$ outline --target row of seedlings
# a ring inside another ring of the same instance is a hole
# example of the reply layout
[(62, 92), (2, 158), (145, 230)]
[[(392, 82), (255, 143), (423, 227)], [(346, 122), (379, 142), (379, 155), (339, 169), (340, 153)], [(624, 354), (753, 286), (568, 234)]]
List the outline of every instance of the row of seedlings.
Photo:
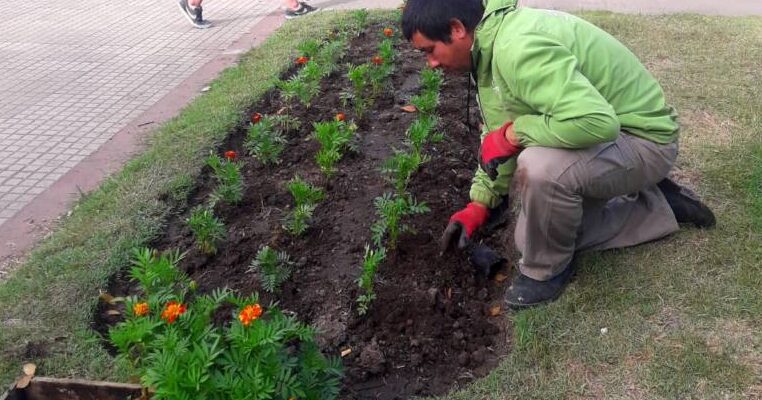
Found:
[(420, 80), (422, 89), (420, 94), (412, 97), (411, 102), (418, 111), (418, 116), (411, 124), (406, 132), (406, 150), (394, 150), (394, 155), (383, 163), (382, 171), (393, 184), (395, 191), (385, 193), (374, 200), (378, 220), (371, 227), (371, 239), (373, 247), (366, 245), (361, 274), (357, 281), (361, 291), (357, 299), (358, 313), (364, 316), (375, 298), (375, 277), (379, 266), (383, 261), (388, 250), (392, 251), (396, 249), (397, 239), (402, 232), (408, 231), (412, 229), (402, 222), (403, 218), (412, 215), (425, 213), (431, 211), (426, 204), (417, 202), (407, 190), (411, 177), (429, 158), (423, 151), (425, 145), (431, 142), (437, 142), (443, 140), (443, 135), (435, 131), (438, 121), (436, 110), (439, 100), (439, 92), (442, 81), (441, 71), (426, 69), (421, 72)]
[(397, 38), (393, 29), (387, 27), (382, 30), (383, 38), (378, 48), (378, 53), (371, 57), (370, 61), (359, 65), (349, 65), (347, 75), (351, 85), (350, 90), (345, 91), (340, 94), (343, 108), (347, 108), (351, 105), (358, 119), (362, 119), (367, 109), (373, 105), (375, 101), (387, 86), (389, 78), (394, 73), (394, 62), (396, 58), (395, 43)]
[[(280, 155), (285, 148), (287, 134), (299, 129), (301, 121), (290, 115), (296, 101), (309, 108), (313, 99), (319, 94), (320, 81), (338, 69), (338, 61), (343, 58), (348, 44), (348, 36), (359, 30), (346, 26), (333, 40), (325, 43), (309, 40), (297, 47), (300, 54), (295, 61), (300, 68), (299, 72), (290, 78), (277, 82), (281, 97), (286, 104), (285, 114), (264, 116), (258, 113), (252, 114), (251, 123), (244, 145), (250, 155), (264, 165), (280, 163)], [(324, 196), (323, 190), (304, 181), (297, 175), (285, 185), (294, 200), (294, 208), (284, 217), (283, 228), (297, 238), (306, 232), (315, 209)], [(289, 255), (284, 251), (278, 251), (268, 246), (263, 246), (258, 252), (249, 269), (260, 274), (263, 289), (272, 293), (277, 291), (282, 283), (289, 279), (293, 271), (293, 263)], [(333, 170), (333, 163), (339, 159), (341, 147), (346, 141), (324, 132), (318, 139), (329, 137), (325, 141), (333, 143), (329, 150), (318, 155), (322, 161), (321, 168), (328, 173)], [(344, 126), (330, 125), (318, 130), (316, 122), (316, 130), (323, 132), (332, 127), (345, 131)], [(362, 26), (362, 20), (355, 15), (356, 27)]]

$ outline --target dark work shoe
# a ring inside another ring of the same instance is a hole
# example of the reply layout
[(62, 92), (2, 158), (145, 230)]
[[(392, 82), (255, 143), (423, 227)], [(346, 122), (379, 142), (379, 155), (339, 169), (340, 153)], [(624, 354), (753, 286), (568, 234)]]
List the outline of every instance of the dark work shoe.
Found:
[(675, 216), (678, 223), (691, 223), (700, 228), (708, 228), (716, 225), (716, 220), (712, 211), (704, 204), (699, 200), (695, 193), (679, 185), (668, 178), (664, 178), (657, 185), (664, 195)]
[(183, 13), (184, 15), (193, 26), (199, 29), (206, 29), (211, 27), (211, 23), (203, 19), (203, 10), (201, 6), (195, 7), (190, 6), (186, 0), (178, 0), (178, 5)]
[(505, 302), (508, 307), (513, 308), (524, 308), (538, 305), (552, 301), (559, 297), (566, 285), (569, 281), (573, 273), (573, 266), (574, 260), (572, 260), (566, 268), (558, 275), (547, 281), (537, 281), (526, 276), (517, 271), (505, 295)]
[(298, 8), (294, 10), (290, 9), (286, 9), (285, 15), (286, 19), (290, 19), (302, 16), (319, 10), (319, 9), (303, 2), (299, 2)]

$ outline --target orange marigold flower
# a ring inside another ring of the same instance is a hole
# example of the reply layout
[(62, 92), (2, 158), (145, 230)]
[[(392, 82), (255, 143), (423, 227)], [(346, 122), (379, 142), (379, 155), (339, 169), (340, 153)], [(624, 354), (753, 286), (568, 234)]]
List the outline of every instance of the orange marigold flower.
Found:
[(238, 317), (242, 324), (247, 327), (255, 320), (261, 316), (263, 312), (262, 307), (258, 304), (249, 305), (245, 306), (241, 312), (240, 312)]
[(344, 113), (340, 112), (338, 113), (337, 113), (335, 117), (336, 121), (342, 122), (345, 121), (346, 116), (345, 115)]
[(371, 62), (376, 65), (380, 65), (383, 64), (384, 60), (382, 57), (378, 56), (374, 56), (373, 58), (372, 56)]
[(135, 303), (133, 306), (133, 313), (134, 315), (139, 317), (147, 315), (149, 312), (149, 307), (148, 303), (144, 302), (140, 303)]
[(251, 122), (254, 124), (258, 123), (262, 119), (262, 115), (260, 113), (256, 112), (251, 115)]
[(224, 157), (229, 161), (235, 161), (236, 157), (237, 159), (237, 154), (236, 152), (232, 150), (229, 150), (224, 153)]
[(392, 28), (388, 28), (388, 27), (383, 30), (383, 32), (384, 36), (388, 37), (392, 37), (394, 32)]
[(174, 323), (178, 317), (186, 312), (187, 308), (184, 304), (179, 303), (175, 301), (170, 301), (165, 307), (160, 317), (165, 320), (170, 324)]
[(309, 60), (309, 58), (305, 56), (301, 56), (296, 59), (296, 64), (301, 65), (302, 65), (306, 64)]

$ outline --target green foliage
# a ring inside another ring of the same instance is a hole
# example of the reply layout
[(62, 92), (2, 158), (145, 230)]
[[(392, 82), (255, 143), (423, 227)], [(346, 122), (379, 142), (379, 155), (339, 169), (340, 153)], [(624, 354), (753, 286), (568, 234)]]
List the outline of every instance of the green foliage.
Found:
[(286, 140), (279, 129), (274, 123), (280, 120), (267, 116), (263, 116), (259, 123), (253, 124), (250, 126), (244, 146), (249, 153), (263, 164), (278, 164), (280, 161), (280, 155), (285, 148)]
[[(285, 102), (290, 103), (295, 99), (308, 108), (311, 106), (311, 101), (319, 92), (319, 78), (315, 80), (313, 75), (306, 79), (304, 75), (297, 75), (285, 80), (278, 81), (276, 85), (281, 91), (281, 96)], [(319, 76), (323, 73), (316, 64), (312, 63), (311, 74), (316, 74)]]
[(181, 261), (185, 254), (178, 251), (164, 253), (160, 255), (156, 252), (146, 248), (134, 248), (133, 255), (132, 266), (130, 270), (130, 276), (132, 280), (137, 282), (145, 293), (149, 295), (155, 295), (166, 294), (167, 291), (173, 292), (189, 284), (186, 276), (175, 267)]
[(396, 52), (394, 48), (393, 39), (387, 38), (381, 41), (379, 46), (378, 51), (379, 56), (383, 58), (385, 64), (392, 65), (396, 58)]
[(420, 77), (420, 81), (422, 88), (422, 92), (439, 92), (443, 79), (443, 74), (441, 70), (429, 68), (426, 68), (421, 71)]
[(324, 192), (320, 189), (302, 180), (299, 176), (295, 176), (292, 180), (288, 182), (287, 187), (288, 190), (294, 199), (296, 205), (307, 204), (315, 204), (321, 201), (324, 197)]
[(418, 95), (412, 97), (410, 101), (417, 109), (419, 113), (423, 116), (434, 116), (439, 100), (439, 93), (432, 91), (425, 91)]
[(217, 244), (223, 240), (226, 234), (224, 225), (214, 214), (212, 209), (202, 206), (198, 206), (192, 210), (191, 215), (186, 221), (193, 233), (196, 240), (196, 244), (200, 251), (206, 254), (215, 254), (217, 250)]
[(351, 12), (351, 16), (354, 20), (355, 22), (355, 26), (362, 28), (366, 26), (368, 22), (368, 18), (369, 14), (368, 10), (364, 9), (360, 9), (355, 11)]
[(388, 64), (385, 59), (383, 63), (379, 65), (373, 64), (369, 66), (369, 71), (368, 78), (371, 88), (371, 99), (374, 99), (378, 97), (388, 82), (388, 79), (393, 72), (393, 64), (389, 63)]
[(260, 272), (262, 277), (262, 287), (267, 291), (272, 293), (278, 290), (279, 286), (291, 276), (293, 263), (292, 263), (288, 254), (284, 251), (278, 252), (268, 246), (264, 246), (258, 252), (255, 258), (250, 265), (250, 269)]
[(315, 62), (320, 65), (324, 72), (325, 76), (327, 76), (338, 69), (338, 61), (342, 59), (346, 54), (347, 42), (346, 38), (338, 38), (338, 39), (325, 43), (321, 48), (319, 52), (314, 58)]
[(379, 218), (371, 227), (372, 236), (372, 240), (375, 246), (379, 248), (383, 248), (383, 241), (386, 236), (389, 249), (395, 249), (399, 234), (403, 232), (410, 231), (410, 227), (402, 223), (402, 218), (409, 215), (422, 214), (430, 211), (429, 207), (424, 203), (418, 203), (411, 197), (399, 195), (393, 195), (389, 193), (384, 193), (383, 196), (375, 197), (374, 204), (376, 209), (376, 213)]
[(443, 137), (441, 134), (432, 134), (437, 125), (437, 117), (433, 115), (422, 115), (412, 122), (406, 133), (409, 143), (414, 153), (421, 154), (423, 150), (423, 146), (430, 141), (434, 142), (441, 141)]
[(325, 175), (330, 177), (334, 172), (334, 166), (341, 158), (346, 149), (350, 147), (350, 142), (353, 138), (356, 127), (354, 124), (350, 124), (340, 121), (328, 121), (324, 122), (317, 122), (313, 124), (315, 131), (315, 137), (321, 145), (321, 147), (316, 156), (316, 160)]
[(212, 169), (215, 178), (217, 182), (217, 186), (212, 194), (213, 204), (220, 200), (230, 204), (237, 204), (243, 199), (243, 187), (240, 170), (242, 163), (225, 159), (215, 154), (210, 154), (205, 163)]
[[(258, 294), (242, 299), (226, 289), (217, 289), (210, 294), (198, 295), (186, 300), (189, 287), (173, 284), (175, 291), (158, 296), (145, 288), (141, 302), (136, 298), (131, 299), (128, 308), (138, 303), (150, 305), (145, 314), (128, 313), (126, 320), (110, 329), (109, 337), (119, 353), (118, 358), (131, 368), (130, 374), (139, 376), (141, 384), (154, 390), (153, 399), (161, 400), (190, 399), (332, 399), (338, 396), (342, 374), (340, 362), (337, 358), (327, 359), (319, 351), (314, 341), (314, 330), (291, 317), (284, 316), (275, 306), (263, 311), (258, 302)], [(164, 316), (170, 301), (183, 308), (175, 308), (174, 318), (170, 319)], [(162, 271), (144, 271), (149, 275), (165, 275), (166, 266), (161, 266)], [(232, 319), (226, 311), (231, 305), (237, 309)], [(187, 276), (175, 271), (181, 282), (188, 282)], [(221, 315), (229, 318), (221, 323), (215, 322)], [(152, 254), (149, 249), (138, 252)]]
[(365, 247), (365, 254), (362, 267), (362, 272), (357, 282), (363, 293), (357, 298), (358, 308), (358, 313), (362, 315), (366, 314), (371, 304), (376, 297), (374, 290), (374, 286), (375, 276), (379, 266), (386, 256), (386, 251), (384, 247), (377, 250), (372, 250), (367, 244)]
[(416, 152), (395, 151), (394, 156), (386, 160), (382, 168), (382, 172), (389, 175), (393, 183), (398, 194), (403, 194), (413, 173), (417, 171), (423, 163), (428, 161), (428, 157)]
[(343, 107), (347, 107), (350, 102), (353, 105), (354, 111), (358, 118), (362, 118), (366, 110), (372, 104), (366, 93), (367, 89), (371, 87), (370, 76), (371, 64), (362, 64), (357, 66), (353, 65), (348, 65), (347, 77), (352, 84), (352, 88), (350, 92), (344, 92), (340, 94)]
[(266, 118), (270, 120), (274, 129), (283, 132), (287, 132), (297, 130), (301, 125), (301, 119), (291, 116), (287, 114), (283, 114), (281, 115), (268, 115)]
[(318, 40), (310, 39), (303, 42), (297, 46), (297, 49), (301, 55), (311, 58), (315, 57), (318, 53), (321, 47), (321, 44)]
[(305, 182), (297, 176), (286, 185), (294, 199), (295, 205), (293, 211), (288, 214), (285, 219), (284, 226), (288, 232), (295, 236), (299, 236), (305, 232), (309, 226), (309, 222), (318, 203), (323, 199), (324, 195), (323, 191)]

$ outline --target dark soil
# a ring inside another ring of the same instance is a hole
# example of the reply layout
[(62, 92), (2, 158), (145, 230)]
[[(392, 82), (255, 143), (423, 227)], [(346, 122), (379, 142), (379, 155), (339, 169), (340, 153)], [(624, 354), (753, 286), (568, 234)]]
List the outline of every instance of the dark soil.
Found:
[[(469, 201), (468, 194), (479, 142), (478, 114), (472, 97), (469, 128), (466, 113), (469, 79), (465, 76), (447, 76), (441, 92), (438, 130), (446, 136), (443, 142), (428, 145), (427, 153), (432, 158), (414, 176), (408, 189), (418, 201), (426, 202), (432, 212), (407, 219), (413, 230), (402, 235), (396, 250), (390, 251), (376, 278), (376, 298), (367, 315), (358, 317), (355, 301), (359, 294), (356, 280), (360, 274), (365, 245), (370, 242), (370, 227), (377, 218), (372, 199), (394, 189), (378, 169), (394, 148), (402, 149), (406, 130), (416, 115), (399, 110), (419, 90), (418, 77), (426, 59), (402, 40), (398, 46), (399, 54), (391, 86), (359, 122), (350, 110), (342, 108), (338, 94), (350, 85), (342, 70), (325, 80), (319, 97), (309, 109), (297, 104), (290, 113), (303, 121), (300, 131), (291, 133), (280, 165), (265, 167), (245, 154), (242, 144), (247, 130), (244, 122), (219, 149), (221, 154), (231, 148), (243, 156), (246, 187), (244, 200), (237, 206), (218, 205), (214, 213), (226, 223), (228, 237), (215, 256), (205, 256), (194, 247), (194, 240), (184, 221), (194, 205), (205, 202), (214, 187), (209, 171), (204, 171), (189, 200), (189, 205), (169, 221), (165, 235), (152, 245), (160, 250), (177, 249), (190, 250), (181, 265), (205, 292), (224, 285), (246, 294), (259, 290), (266, 304), (271, 301), (319, 329), (319, 343), (326, 354), (336, 355), (351, 350), (343, 359), (346, 375), (342, 397), (348, 399), (391, 399), (440, 394), (490, 371), (509, 347), (507, 321), (502, 312), (494, 317), (494, 305), (500, 305), (505, 283), (474, 273), (464, 254), (439, 254), (438, 241), (450, 215)], [(339, 110), (358, 123), (359, 151), (347, 155), (339, 162), (337, 175), (325, 180), (314, 159), (319, 144), (312, 137), (312, 122), (331, 119)], [(296, 239), (282, 228), (282, 220), (294, 203), (284, 184), (296, 175), (325, 189), (326, 199), (317, 206), (309, 231)], [(260, 290), (259, 277), (248, 269), (258, 250), (265, 244), (288, 253), (296, 263), (295, 273), (274, 297)], [(382, 26), (378, 24), (354, 40), (342, 64), (367, 62), (377, 49)], [(485, 241), (511, 260), (513, 247), (510, 227), (501, 227)], [(273, 91), (250, 111), (271, 115), (286, 106)], [(134, 291), (123, 276), (115, 276), (110, 292), (115, 296)], [(101, 309), (95, 323), (101, 331), (114, 321)]]

